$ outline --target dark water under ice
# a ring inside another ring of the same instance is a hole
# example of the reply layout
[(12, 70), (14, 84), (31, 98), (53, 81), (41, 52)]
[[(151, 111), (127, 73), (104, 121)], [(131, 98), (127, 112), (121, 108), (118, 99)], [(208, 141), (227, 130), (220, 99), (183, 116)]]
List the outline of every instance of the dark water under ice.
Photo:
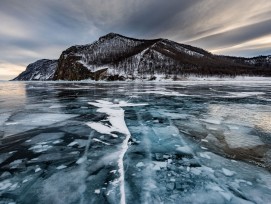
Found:
[(160, 83), (134, 82), (118, 83), (10, 82), (0, 82), (0, 203), (23, 203), (27, 204), (40, 203), (133, 203), (271, 203), (271, 83), (265, 82), (192, 82)]

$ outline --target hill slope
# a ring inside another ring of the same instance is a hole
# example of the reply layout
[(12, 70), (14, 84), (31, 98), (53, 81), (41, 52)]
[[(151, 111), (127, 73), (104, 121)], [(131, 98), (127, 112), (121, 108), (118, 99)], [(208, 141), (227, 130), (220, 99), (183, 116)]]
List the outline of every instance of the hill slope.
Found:
[[(225, 76), (247, 75), (264, 76), (271, 76), (271, 56), (264, 57), (264, 56), (252, 58), (240, 58), (214, 55), (202, 49), (187, 45), (178, 43), (165, 39), (143, 40), (126, 37), (115, 33), (109, 33), (91, 44), (77, 46), (73, 46), (62, 52), (55, 70), (54, 76), (48, 80), (74, 80), (93, 79), (98, 80), (102, 79), (109, 80), (119, 80), (140, 78), (153, 79), (159, 74), (167, 78), (177, 78), (182, 75), (195, 74), (193, 75), (208, 76), (212, 75)], [(32, 81), (33, 77), (28, 79)]]
[(44, 81), (47, 80), (52, 80), (54, 76), (58, 63), (58, 62), (59, 61), (55, 60), (42, 59), (28, 65), (25, 71), (15, 78), (13, 80), (19, 81), (36, 80)]

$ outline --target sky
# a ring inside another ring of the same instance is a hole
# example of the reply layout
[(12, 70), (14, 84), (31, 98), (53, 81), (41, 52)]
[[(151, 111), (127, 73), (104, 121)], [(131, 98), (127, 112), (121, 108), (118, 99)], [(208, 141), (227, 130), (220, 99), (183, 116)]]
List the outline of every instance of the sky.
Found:
[(215, 54), (242, 56), (246, 57), (271, 54), (271, 0), (265, 0), (150, 0), (0, 0), (0, 80), (8, 80), (13, 78), (25, 69), (28, 64), (40, 59), (58, 59), (62, 51), (73, 45), (91, 43), (107, 33), (113, 32), (128, 36), (142, 39), (163, 38), (203, 48)]

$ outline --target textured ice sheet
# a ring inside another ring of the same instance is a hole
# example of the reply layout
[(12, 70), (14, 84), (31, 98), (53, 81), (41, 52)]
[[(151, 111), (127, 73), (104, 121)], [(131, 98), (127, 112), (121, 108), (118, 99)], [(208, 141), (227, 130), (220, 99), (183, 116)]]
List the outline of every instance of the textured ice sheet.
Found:
[(63, 137), (65, 133), (61, 132), (57, 132), (55, 133), (42, 133), (26, 141), (27, 146), (28, 145), (32, 145), (34, 144), (48, 142), (46, 143), (52, 142), (52, 143), (57, 140)]
[(131, 136), (124, 119), (124, 111), (121, 107), (145, 106), (147, 104), (136, 104), (128, 103), (124, 101), (118, 101), (118, 103), (112, 103), (107, 101), (101, 100), (97, 100), (96, 103), (89, 102), (89, 104), (94, 106), (99, 107), (97, 111), (97, 112), (104, 113), (107, 115), (107, 119), (110, 124), (109, 126), (104, 125), (101, 123), (87, 123), (87, 125), (98, 132), (111, 135), (115, 138), (115, 134), (112, 132), (118, 132), (126, 136), (123, 142), (119, 151), (118, 167), (119, 169), (118, 171), (120, 175), (119, 180), (116, 182), (119, 182), (120, 190), (120, 202), (121, 204), (125, 204), (126, 203), (125, 192), (125, 179), (124, 177), (125, 173), (123, 161), (123, 158), (128, 148), (128, 142)]
[(39, 127), (44, 127), (52, 125), (56, 123), (64, 121), (72, 118), (77, 116), (79, 115), (73, 114), (64, 114), (44, 113), (39, 113), (31, 114), (33, 113), (28, 114), (24, 113), (18, 113), (9, 118), (8, 124), (3, 128), (5, 133), (4, 135), (7, 136), (30, 130)]
[(11, 113), (0, 113), (0, 127), (4, 125), (8, 119), (10, 117)]
[[(18, 130), (19, 134), (0, 139), (0, 169), (0, 200), (9, 203), (113, 203), (268, 203), (271, 199), (271, 173), (256, 164), (267, 167), (271, 160), (270, 145), (270, 104), (266, 99), (270, 98), (270, 86), (262, 83), (258, 85), (248, 83), (241, 86), (237, 83), (233, 85), (228, 82), (207, 82), (192, 82), (160, 84), (145, 83), (75, 83), (51, 82), (40, 83), (34, 82), (26, 85), (24, 99), (19, 101), (27, 101), (27, 104), (21, 103), (10, 106), (0, 107), (0, 113), (9, 113), (2, 119), (3, 131), (13, 133)], [(244, 94), (237, 96), (231, 93), (240, 93)], [(234, 96), (226, 99), (225, 96)], [(92, 126), (86, 124), (97, 124)]]
[(230, 148), (249, 148), (257, 146), (264, 145), (264, 144), (258, 136), (247, 134), (240, 132), (236, 131), (232, 131), (230, 132), (226, 132), (225, 135), (225, 139)]
[(249, 126), (254, 127), (254, 126), (258, 127), (267, 132), (271, 132), (271, 107), (267, 105), (242, 104), (230, 104), (226, 105), (222, 104), (210, 104), (208, 108), (210, 117), (212, 117), (223, 118), (224, 122), (224, 123), (228, 123), (236, 127), (236, 125), (243, 126)]
[(146, 91), (141, 93), (150, 94), (155, 94), (167, 96), (187, 96), (189, 95), (178, 93), (180, 92), (168, 91)]
[(53, 124), (57, 122), (63, 121), (77, 116), (78, 115), (66, 114), (47, 114), (43, 113), (31, 114), (27, 114), (19, 113), (11, 118), (12, 121), (17, 123), (18, 124), (22, 125), (41, 126), (48, 126)]
[(223, 96), (226, 98), (240, 98), (254, 96), (263, 95), (266, 93), (262, 92), (228, 92), (229, 96)]

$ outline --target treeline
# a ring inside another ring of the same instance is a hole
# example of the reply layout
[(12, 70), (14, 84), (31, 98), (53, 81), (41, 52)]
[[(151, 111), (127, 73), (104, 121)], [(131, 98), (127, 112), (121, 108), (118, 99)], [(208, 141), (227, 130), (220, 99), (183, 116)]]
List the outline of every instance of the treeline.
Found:
[(147, 75), (153, 76), (157, 74), (176, 77), (185, 75), (208, 76), (217, 76), (221, 77), (228, 76), (232, 77), (240, 75), (255, 76), (271, 76), (271, 64), (270, 57), (242, 58), (237, 57), (221, 56), (214, 55), (200, 48), (181, 44), (171, 41), (162, 39), (150, 40), (138, 40), (114, 34), (110, 34), (101, 38), (93, 44), (84, 46), (74, 46), (63, 52), (60, 60), (56, 79), (63, 75), (65, 79), (74, 78), (72, 73), (76, 72), (77, 78), (86, 78), (85, 74), (90, 68), (92, 72), (104, 68), (108, 67), (107, 72), (108, 76), (121, 76), (143, 77)]

